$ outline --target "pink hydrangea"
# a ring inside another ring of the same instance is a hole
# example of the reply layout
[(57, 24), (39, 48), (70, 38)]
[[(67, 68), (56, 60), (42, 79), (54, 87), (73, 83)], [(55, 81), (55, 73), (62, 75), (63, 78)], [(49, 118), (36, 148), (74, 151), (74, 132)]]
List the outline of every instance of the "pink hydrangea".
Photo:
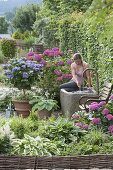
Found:
[(57, 76), (61, 76), (62, 74), (62, 72), (58, 70), (54, 70), (54, 72)]
[(101, 123), (101, 119), (99, 118), (93, 118), (92, 121), (93, 124), (96, 125), (102, 124)]
[(98, 107), (101, 107), (105, 105), (107, 103), (105, 101), (101, 101), (98, 105), (100, 106)]
[(62, 81), (63, 79), (63, 77), (61, 76), (57, 78), (57, 81)]
[(102, 112), (102, 113), (104, 116), (108, 115), (110, 111), (106, 108), (104, 108)]
[(67, 59), (67, 64), (70, 65), (72, 64), (72, 60), (70, 58), (68, 61)]
[(111, 125), (108, 127), (108, 131), (113, 133), (113, 125)]
[(88, 124), (83, 124), (82, 128), (84, 129), (88, 129), (89, 125), (88, 127)]
[(31, 56), (35, 55), (33, 54), (35, 53), (31, 51), (26, 55)]
[(40, 64), (43, 64), (45, 66), (47, 63), (43, 58), (40, 62)]
[(113, 100), (113, 94), (112, 94), (109, 99), (112, 100)]
[(35, 54), (34, 56), (34, 60), (37, 61), (42, 61), (40, 60), (44, 57), (40, 54)]
[(105, 116), (107, 117), (106, 118), (109, 120), (113, 120), (113, 115), (109, 114)]
[(57, 65), (62, 66), (64, 66), (64, 61), (61, 61), (57, 62)]
[(100, 107), (98, 103), (94, 102), (93, 104), (92, 102), (90, 106), (89, 104), (89, 110), (92, 111), (97, 111)]
[(81, 116), (77, 114), (73, 114), (71, 118), (74, 119), (79, 119), (80, 117)]
[(71, 79), (72, 77), (72, 75), (70, 74), (63, 74), (63, 79)]
[(84, 124), (84, 123), (79, 122), (74, 124), (76, 125), (74, 126), (77, 126), (81, 128), (82, 129), (88, 129), (89, 125), (88, 127), (88, 124)]

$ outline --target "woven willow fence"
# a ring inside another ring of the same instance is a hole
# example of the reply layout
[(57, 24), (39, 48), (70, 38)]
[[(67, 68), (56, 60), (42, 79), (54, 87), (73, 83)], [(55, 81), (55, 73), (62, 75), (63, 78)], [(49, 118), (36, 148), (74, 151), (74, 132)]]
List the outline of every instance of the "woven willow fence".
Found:
[(83, 169), (98, 168), (102, 169), (103, 168), (108, 168), (113, 169), (113, 155), (89, 155), (87, 156), (83, 156), (69, 157), (64, 156), (66, 157), (57, 156), (51, 157), (42, 157), (24, 156), (0, 156), (0, 170), (7, 170), (28, 169), (53, 169), (57, 168), (68, 169)]

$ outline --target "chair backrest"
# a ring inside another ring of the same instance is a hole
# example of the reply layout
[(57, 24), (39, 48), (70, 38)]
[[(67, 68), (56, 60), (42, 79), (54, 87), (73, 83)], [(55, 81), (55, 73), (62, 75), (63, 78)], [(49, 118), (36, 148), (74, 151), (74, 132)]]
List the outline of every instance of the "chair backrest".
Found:
[(103, 87), (100, 93), (99, 98), (101, 100), (106, 100), (107, 103), (108, 101), (113, 89), (113, 84), (111, 83), (106, 82)]

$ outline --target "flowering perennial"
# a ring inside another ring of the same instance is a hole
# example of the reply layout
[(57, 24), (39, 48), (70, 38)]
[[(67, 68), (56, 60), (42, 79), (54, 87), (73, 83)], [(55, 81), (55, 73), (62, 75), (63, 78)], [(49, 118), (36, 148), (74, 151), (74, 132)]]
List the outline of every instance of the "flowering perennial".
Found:
[(18, 58), (20, 59), (16, 58), (18, 59), (11, 59), (8, 64), (4, 64), (3, 66), (5, 74), (10, 83), (16, 87), (20, 89), (30, 89), (35, 80), (38, 78), (38, 75), (43, 66), (43, 64), (39, 64), (35, 61), (28, 60), (25, 58)]

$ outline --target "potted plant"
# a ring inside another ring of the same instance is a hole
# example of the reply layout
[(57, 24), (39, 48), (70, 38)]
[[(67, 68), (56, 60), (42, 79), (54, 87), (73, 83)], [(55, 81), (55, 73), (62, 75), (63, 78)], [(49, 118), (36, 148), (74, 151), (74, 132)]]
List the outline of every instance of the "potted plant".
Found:
[(32, 104), (32, 111), (35, 112), (33, 111), (38, 111), (38, 114), (39, 118), (44, 119), (42, 118), (47, 118), (51, 116), (51, 112), (55, 109), (58, 108), (57, 101), (52, 99), (46, 99), (45, 97), (41, 96), (34, 96), (32, 100), (31, 99), (29, 103)]
[(30, 90), (31, 88), (31, 87), (37, 79), (38, 77), (38, 75), (43, 66), (42, 64), (37, 64), (37, 62), (35, 61), (28, 60), (25, 58), (13, 58), (15, 59), (11, 59), (7, 64), (3, 65), (4, 71), (5, 69), (5, 74), (9, 83), (14, 87), (19, 89), (21, 92), (21, 96), (20, 94), (15, 97), (17, 97), (13, 102), (18, 115), (22, 114), (24, 116), (22, 117), (27, 117), (29, 115), (31, 108), (31, 106), (29, 104), (27, 92), (27, 90)]

